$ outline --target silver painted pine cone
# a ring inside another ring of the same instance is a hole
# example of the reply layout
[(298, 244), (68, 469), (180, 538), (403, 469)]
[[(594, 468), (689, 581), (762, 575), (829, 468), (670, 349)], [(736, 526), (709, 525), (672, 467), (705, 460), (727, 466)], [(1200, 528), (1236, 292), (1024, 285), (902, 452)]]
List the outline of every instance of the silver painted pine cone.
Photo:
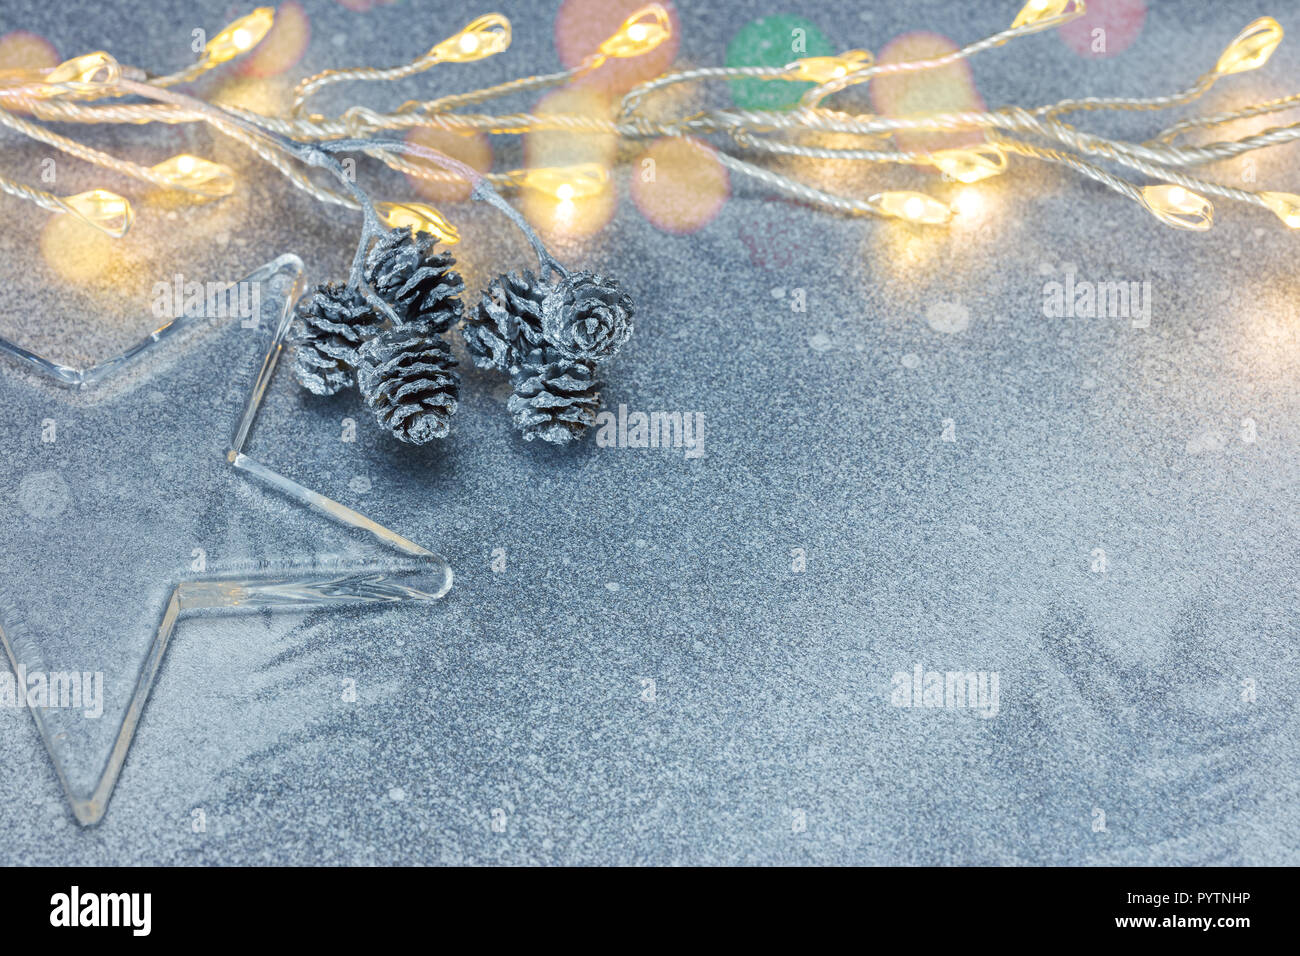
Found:
[(462, 318), (463, 306), (459, 293), (465, 288), (461, 276), (451, 268), (456, 262), (449, 252), (431, 253), (438, 239), (425, 232), (414, 233), (408, 228), (398, 228), (379, 238), (367, 253), (364, 270), (365, 279), (375, 293), (392, 307), (400, 323), (426, 322), (435, 333), (445, 332)]
[(549, 291), (542, 305), (542, 329), (547, 342), (564, 357), (577, 361), (598, 362), (612, 357), (632, 334), (633, 305), (630, 296), (622, 290), (614, 280), (590, 273), (576, 272), (565, 277)]
[(417, 322), (396, 327), (380, 334), (365, 344), (358, 352), (357, 382), (360, 393), (381, 426), (401, 441), (413, 444), (423, 444), (449, 434), (451, 417), (457, 409), (460, 378), (453, 369), (456, 363), (447, 346), (434, 331), (431, 323)]
[(538, 349), (529, 353), (510, 375), (515, 392), (508, 401), (508, 409), (525, 440), (541, 439), (554, 444), (567, 444), (579, 438), (594, 421), (600, 401), (600, 385), (594, 375), (594, 366), (590, 363), (568, 359), (549, 349)]
[(542, 303), (553, 286), (541, 280), (529, 270), (521, 275), (513, 272), (495, 278), (483, 293), (477, 309), (465, 318), (461, 334), (476, 367), (507, 371), (518, 365), (528, 352), (544, 344), (542, 328)]
[(296, 380), (305, 388), (318, 395), (332, 395), (352, 383), (357, 350), (365, 340), (378, 333), (381, 327), (379, 318), (358, 292), (349, 290), (343, 284), (331, 283), (317, 287), (299, 301), (295, 311), (295, 351), (293, 371)]

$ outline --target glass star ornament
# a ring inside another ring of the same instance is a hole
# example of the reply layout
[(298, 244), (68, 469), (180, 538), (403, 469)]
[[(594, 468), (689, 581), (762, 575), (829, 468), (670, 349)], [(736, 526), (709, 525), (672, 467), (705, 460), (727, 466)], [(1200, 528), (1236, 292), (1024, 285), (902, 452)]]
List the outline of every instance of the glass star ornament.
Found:
[[(283, 350), (303, 264), (291, 254), (268, 264), (241, 281), (211, 292), (122, 355), (83, 370), (65, 367), (0, 338), (0, 541), (0, 634), (12, 673), (0, 673), (0, 705), (28, 706), (78, 822), (91, 825), (103, 817), (167, 647), (189, 616), (438, 600), (452, 586), (451, 570), (442, 558), (365, 516), (258, 462), (252, 440), (257, 413)], [(247, 483), (260, 483), (267, 492), (250, 496)]]

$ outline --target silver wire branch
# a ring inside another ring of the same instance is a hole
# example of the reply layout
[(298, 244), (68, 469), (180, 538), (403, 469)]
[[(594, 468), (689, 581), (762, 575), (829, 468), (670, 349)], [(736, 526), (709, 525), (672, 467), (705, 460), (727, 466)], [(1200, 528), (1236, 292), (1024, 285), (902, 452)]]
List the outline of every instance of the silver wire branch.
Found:
[(149, 168), (95, 149), (53, 132), (37, 124), (28, 121), (0, 108), (0, 126), (5, 126), (34, 140), (51, 146), (84, 161), (115, 171), (132, 178), (166, 188), (177, 188), (168, 177), (154, 172)]
[(717, 160), (728, 168), (768, 186), (788, 196), (815, 205), (821, 205), (847, 214), (881, 216), (886, 215), (878, 205), (869, 201), (848, 198), (816, 188), (774, 171), (751, 164), (725, 153), (718, 152), (716, 156)]
[(384, 69), (367, 67), (323, 71), (301, 81), (294, 90), (294, 97), (290, 110), (291, 115), (299, 116), (307, 99), (324, 86), (343, 81), (383, 81), (400, 79), (414, 75), (429, 69), (441, 61), (438, 57), (432, 54), (427, 54), (411, 62), (397, 67)]
[(1045, 148), (1005, 138), (994, 138), (992, 141), (1009, 152), (1066, 166), (1132, 200), (1139, 203), (1143, 203), (1141, 190), (1133, 184), (1111, 174), (1102, 168), (1087, 162), (1072, 154)]
[(1193, 86), (1181, 92), (1157, 97), (1143, 98), (1103, 98), (1093, 97), (1065, 100), (1049, 106), (1038, 107), (1034, 112), (1047, 118), (1054, 118), (1067, 112), (1108, 110), (1127, 111), (1154, 111), (1186, 104), (1201, 96), (1213, 86), (1219, 76), (1211, 72), (1201, 76)]
[(290, 143), (289, 149), (310, 165), (327, 169), (345, 186), (355, 199), (363, 214), (363, 222), (361, 232), (350, 269), (347, 288), (360, 292), (368, 303), (395, 325), (401, 324), (395, 312), (382, 298), (377, 295), (364, 278), (364, 266), (365, 256), (372, 242), (380, 237), (385, 231), (369, 197), (330, 153), (329, 144), (302, 146)]
[(472, 199), (489, 203), (514, 223), (526, 237), (536, 254), (543, 272), (551, 270), (563, 277), (569, 275), (568, 270), (553, 257), (540, 238), (520, 213), (495, 190), (490, 182), (478, 171), (440, 151), (425, 146), (395, 140), (356, 139), (326, 142), (310, 148), (331, 152), (353, 151), (366, 153), (372, 150), (394, 151), (411, 155), (430, 161), (472, 184)]
[(1193, 117), (1175, 124), (1163, 130), (1144, 145), (1169, 144), (1180, 135), (1194, 129), (1208, 128), (1247, 118), (1290, 109), (1300, 105), (1300, 92), (1277, 99), (1235, 110), (1202, 117)]
[(76, 214), (74, 210), (58, 197), (52, 194), (0, 176), (0, 190), (7, 194), (33, 203), (51, 212)]
[(1084, 14), (1084, 3), (1075, 2), (1072, 9), (1054, 17), (1016, 27), (1012, 27), (946, 54), (926, 59), (874, 64), (828, 81), (806, 92), (801, 99), (802, 106), (816, 107), (827, 97), (850, 86), (865, 82), (878, 76), (935, 69), (951, 65), (993, 48), (999, 47), (1016, 38), (1059, 26)]
[(789, 78), (790, 66), (774, 67), (744, 66), (740, 67), (705, 67), (668, 73), (644, 82), (631, 90), (622, 98), (617, 116), (621, 122), (630, 117), (649, 94), (669, 86), (709, 79), (759, 78), (768, 79)]
[(450, 95), (427, 101), (409, 101), (398, 108), (397, 113), (435, 113), (448, 111), (462, 106), (475, 104), (519, 92), (530, 91), (562, 85), (578, 73), (578, 68), (550, 74), (515, 79), (498, 85), (464, 93)]

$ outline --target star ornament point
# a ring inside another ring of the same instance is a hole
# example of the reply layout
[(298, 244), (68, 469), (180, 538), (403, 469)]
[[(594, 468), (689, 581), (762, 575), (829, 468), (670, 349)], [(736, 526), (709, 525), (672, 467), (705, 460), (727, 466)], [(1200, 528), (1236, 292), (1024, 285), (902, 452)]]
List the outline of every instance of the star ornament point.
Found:
[[(123, 354), (86, 368), (71, 368), (0, 338), (0, 442), (6, 450), (0, 464), (0, 634), (10, 673), (0, 673), (0, 702), (28, 708), (77, 821), (85, 826), (102, 820), (171, 638), (188, 616), (438, 601), (452, 587), (452, 570), (438, 554), (255, 459), (249, 449), (254, 423), (284, 347), (303, 267), (298, 257), (286, 254), (226, 289), (230, 310), (206, 304), (173, 318)], [(237, 491), (249, 480), (290, 501), (292, 507), (260, 509)], [(376, 554), (356, 557), (358, 535), (372, 543)]]

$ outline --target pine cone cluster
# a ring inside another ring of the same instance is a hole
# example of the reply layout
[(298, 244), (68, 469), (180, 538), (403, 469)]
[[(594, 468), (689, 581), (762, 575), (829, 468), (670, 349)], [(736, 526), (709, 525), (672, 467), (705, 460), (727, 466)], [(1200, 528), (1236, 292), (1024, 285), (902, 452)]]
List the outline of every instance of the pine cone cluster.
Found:
[(552, 262), (541, 276), (529, 271), (500, 275), (486, 287), (475, 310), (466, 315), (460, 295), (465, 288), (450, 252), (435, 252), (436, 237), (401, 227), (378, 237), (365, 253), (359, 289), (343, 283), (323, 283), (301, 299), (296, 309), (294, 375), (303, 387), (318, 395), (333, 395), (353, 383), (380, 426), (403, 443), (423, 444), (448, 435), (459, 401), (460, 377), (443, 334), (458, 325), (474, 365), (508, 374), (513, 391), (506, 407), (524, 439), (565, 445), (579, 439), (594, 422), (601, 400), (597, 364), (613, 357), (632, 334), (633, 302), (615, 281), (592, 273), (566, 271)]
[(461, 320), (463, 280), (452, 268), (455, 259), (447, 252), (433, 254), (434, 236), (402, 227), (379, 238), (368, 251), (364, 266), (364, 281), (389, 309), (392, 318), (373, 307), (360, 291), (338, 283), (320, 285), (298, 303), (296, 314), (294, 375), (302, 386), (317, 395), (332, 395), (354, 382), (380, 426), (405, 443), (422, 444), (447, 436), (458, 401), (460, 378), (453, 369), (456, 363), (441, 335)]
[(486, 288), (474, 313), (465, 317), (462, 327), (463, 340), (476, 365), (508, 373), (514, 390), (507, 407), (525, 440), (541, 439), (554, 444), (567, 444), (581, 437), (594, 420), (600, 401), (600, 386), (595, 376), (597, 363), (612, 358), (632, 334), (632, 300), (614, 281), (592, 273), (572, 272), (552, 281), (526, 272), (501, 275)]

